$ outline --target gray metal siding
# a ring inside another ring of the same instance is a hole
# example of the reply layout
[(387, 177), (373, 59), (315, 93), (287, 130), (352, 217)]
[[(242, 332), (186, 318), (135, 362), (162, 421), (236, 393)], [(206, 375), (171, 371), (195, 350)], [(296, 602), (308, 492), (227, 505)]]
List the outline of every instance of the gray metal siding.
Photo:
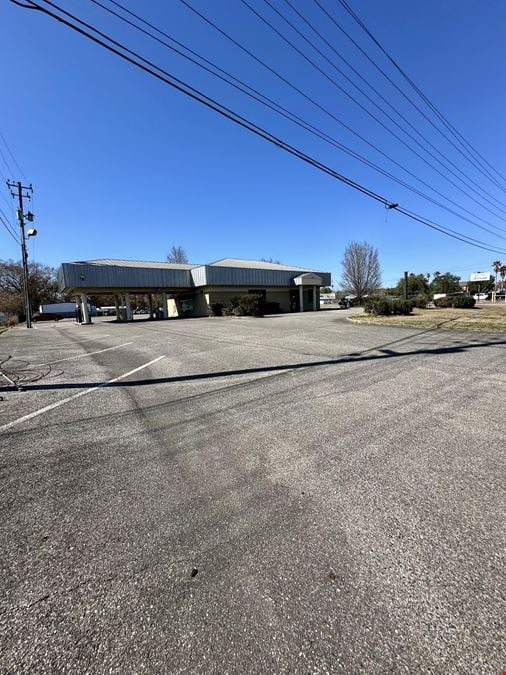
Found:
[[(210, 266), (200, 266), (193, 269), (175, 269), (118, 265), (79, 263), (63, 263), (58, 273), (60, 290), (77, 288), (94, 289), (130, 289), (134, 290), (151, 289), (188, 288), (210, 286), (239, 286), (260, 287), (291, 286), (295, 277), (301, 274), (301, 270), (280, 270), (249, 268)], [(331, 285), (331, 273), (316, 272), (321, 277), (323, 285)]]
[(64, 265), (61, 265), (57, 273), (57, 278), (59, 290), (59, 292), (63, 292), (67, 286), (65, 279), (64, 270)]
[[(288, 286), (293, 285), (293, 279), (301, 274), (300, 270), (287, 271), (283, 270), (255, 269), (211, 266), (206, 269), (207, 275), (207, 285), (212, 286), (216, 285), (225, 286)], [(317, 272), (318, 276), (321, 276), (323, 285), (330, 285), (330, 273), (323, 273)]]
[(192, 287), (191, 271), (183, 269), (165, 269), (130, 267), (109, 265), (95, 265), (64, 263), (62, 266), (65, 288), (111, 288), (124, 289), (132, 288), (136, 289), (149, 288), (188, 288)]

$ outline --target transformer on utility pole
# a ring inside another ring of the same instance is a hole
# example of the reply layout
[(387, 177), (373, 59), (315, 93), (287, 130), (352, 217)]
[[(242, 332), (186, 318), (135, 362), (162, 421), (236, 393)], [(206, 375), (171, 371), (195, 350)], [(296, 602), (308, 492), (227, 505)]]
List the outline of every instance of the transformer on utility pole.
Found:
[[(28, 260), (28, 255), (26, 246), (25, 229), (25, 217), (28, 222), (33, 222), (34, 217), (32, 212), (24, 213), (23, 204), (23, 198), (30, 200), (33, 192), (32, 184), (24, 187), (20, 181), (16, 182), (7, 180), (7, 184), (11, 191), (12, 196), (18, 199), (17, 218), (20, 229), (20, 237), (22, 257), (23, 279), (23, 290), (26, 319), (26, 327), (31, 329), (32, 325), (31, 309), (29, 287)], [(35, 228), (28, 229), (27, 237), (36, 236), (37, 232)]]

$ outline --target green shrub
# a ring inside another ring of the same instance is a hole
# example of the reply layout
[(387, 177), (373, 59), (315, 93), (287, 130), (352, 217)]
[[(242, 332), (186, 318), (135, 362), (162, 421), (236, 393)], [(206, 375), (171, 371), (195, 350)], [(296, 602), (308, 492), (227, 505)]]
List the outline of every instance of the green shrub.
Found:
[(406, 315), (410, 314), (414, 306), (414, 302), (410, 300), (390, 299), (379, 297), (369, 297), (364, 299), (364, 309), (366, 313), (374, 315), (386, 316), (391, 315)]
[(434, 300), (435, 306), (439, 308), (473, 308), (476, 303), (475, 299), (471, 296), (459, 295), (440, 298)]
[(449, 299), (452, 301), (452, 307), (457, 308), (474, 308), (476, 301), (473, 296), (458, 295), (460, 296), (455, 296)]
[(223, 314), (224, 305), (223, 304), (218, 302), (214, 302), (209, 304), (209, 316), (214, 317), (222, 316)]
[(440, 308), (447, 308), (451, 307), (450, 298), (446, 297), (441, 297), (443, 298), (438, 298), (434, 300), (434, 303), (435, 307)]
[(240, 300), (240, 296), (233, 296), (223, 308), (222, 312), (226, 316), (231, 316), (235, 315), (235, 310), (238, 308)]
[(426, 308), (429, 301), (428, 297), (422, 294), (418, 294), (413, 298), (414, 306), (414, 307), (424, 309)]
[(225, 309), (225, 314), (229, 315), (231, 314), (235, 316), (254, 316), (259, 317), (263, 316), (263, 301), (260, 295), (254, 294), (248, 294), (246, 295), (238, 296), (231, 299), (228, 306)]
[(390, 313), (394, 315), (410, 315), (415, 305), (414, 300), (404, 300), (396, 299), (391, 301), (390, 302), (391, 309)]
[(371, 296), (364, 299), (364, 311), (369, 314), (376, 315), (383, 315), (383, 316), (391, 314), (391, 301), (385, 298), (378, 297), (374, 296)]

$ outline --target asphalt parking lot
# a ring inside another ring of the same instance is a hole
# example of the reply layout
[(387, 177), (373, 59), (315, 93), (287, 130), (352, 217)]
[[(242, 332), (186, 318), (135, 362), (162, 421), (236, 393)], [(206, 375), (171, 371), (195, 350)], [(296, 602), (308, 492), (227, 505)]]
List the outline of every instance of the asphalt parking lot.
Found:
[(345, 320), (346, 310), (255, 319), (201, 319), (117, 324), (106, 318), (84, 327), (69, 321), (10, 331), (0, 337), (0, 359), (26, 383), (22, 392), (0, 384), (1, 532), (0, 673), (502, 673), (506, 666), (505, 629), (505, 434), (506, 335), (359, 326)]

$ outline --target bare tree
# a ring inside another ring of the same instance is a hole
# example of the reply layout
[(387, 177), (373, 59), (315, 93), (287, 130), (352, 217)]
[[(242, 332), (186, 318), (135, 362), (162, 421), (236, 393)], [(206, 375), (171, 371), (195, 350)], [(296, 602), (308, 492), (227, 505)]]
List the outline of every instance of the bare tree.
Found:
[(167, 261), (171, 263), (188, 264), (188, 258), (185, 249), (181, 246), (172, 245), (171, 249), (167, 256)]
[[(0, 260), (0, 311), (9, 314), (24, 315), (23, 281), (23, 268), (21, 262), (15, 262), (11, 260)], [(33, 261), (29, 263), (29, 287), (32, 310), (37, 310), (40, 304), (58, 301), (58, 285), (55, 268)]]
[(379, 261), (378, 250), (367, 242), (350, 242), (345, 249), (342, 262), (342, 285), (345, 290), (353, 294), (360, 299), (381, 287), (381, 273)]
[(270, 258), (265, 258), (264, 257), (260, 258), (261, 263), (262, 262), (265, 262), (277, 264), (282, 264), (280, 260), (274, 259), (272, 257)]

